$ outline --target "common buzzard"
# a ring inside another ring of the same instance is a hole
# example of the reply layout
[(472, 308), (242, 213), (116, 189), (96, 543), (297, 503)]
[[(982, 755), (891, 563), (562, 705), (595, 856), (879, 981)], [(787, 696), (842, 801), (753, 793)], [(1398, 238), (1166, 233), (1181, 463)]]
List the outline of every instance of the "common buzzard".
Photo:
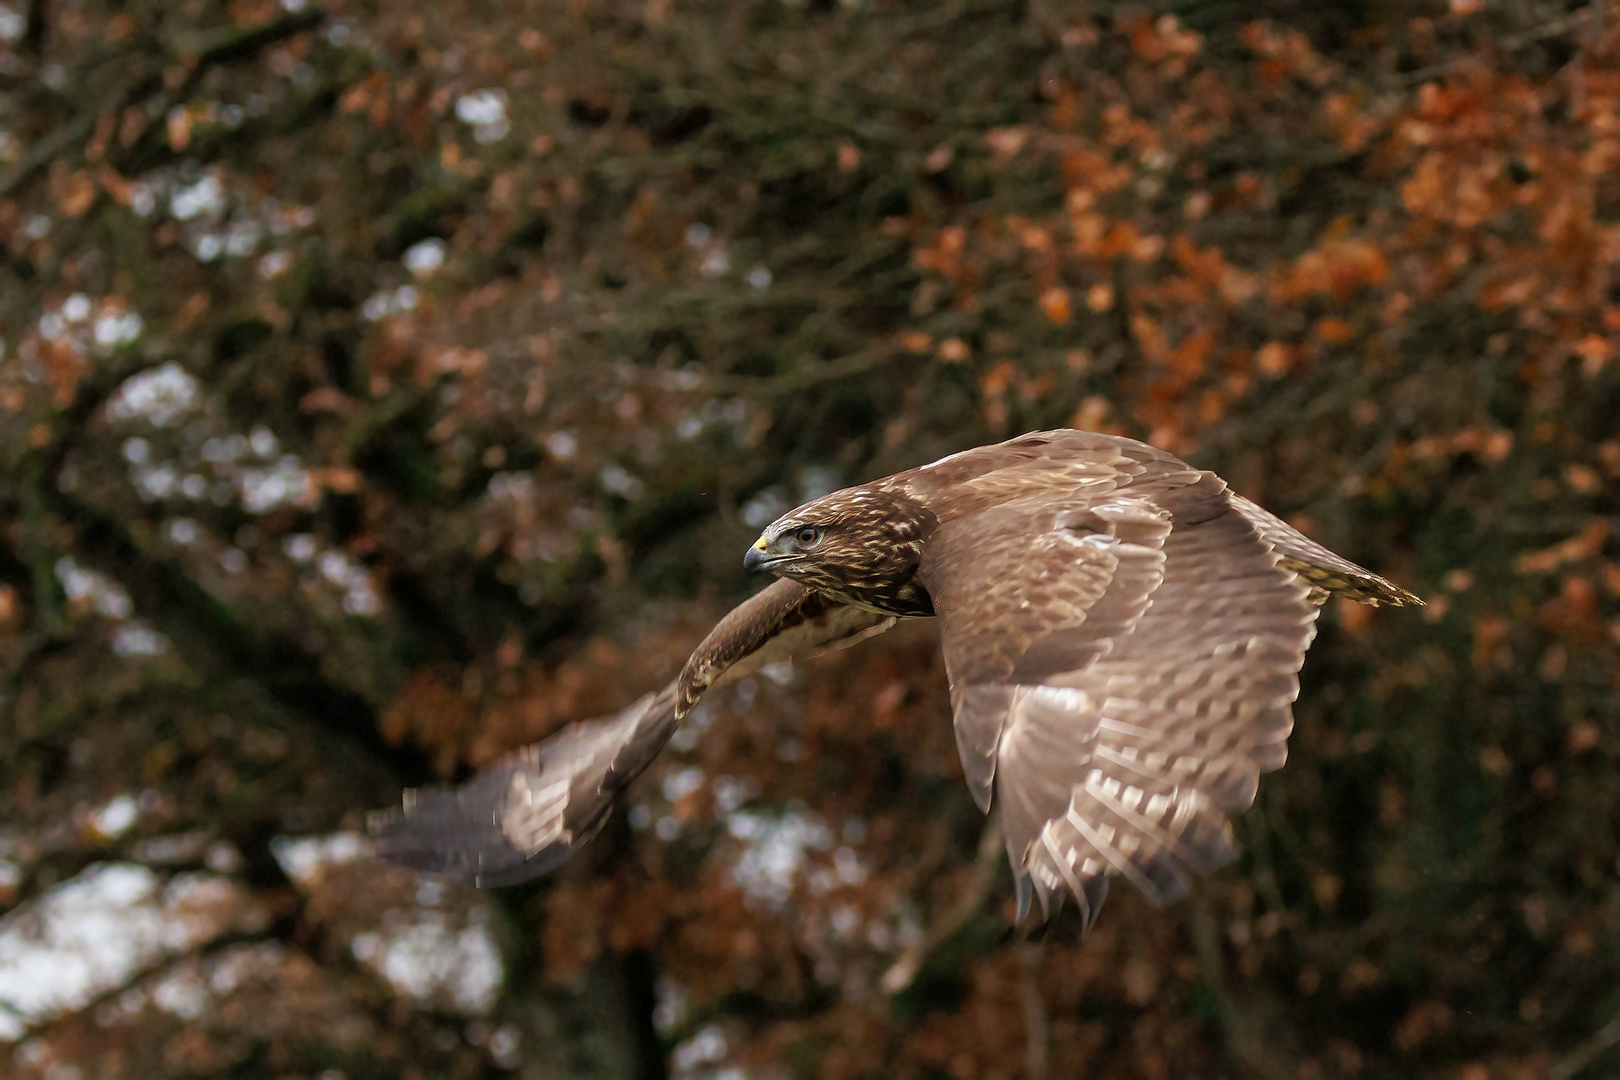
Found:
[(1229, 817), (1251, 806), (1260, 773), (1283, 766), (1300, 670), (1320, 605), (1330, 593), (1375, 606), (1422, 603), (1416, 596), (1323, 548), (1206, 472), (1137, 440), (1072, 430), (1033, 433), (812, 500), (769, 525), (745, 556), (745, 566), (781, 578), (728, 614), (700, 644), (672, 683), (612, 717), (586, 721), (514, 753), (457, 788), (407, 791), (402, 807), (373, 820), (378, 853), (402, 864), (488, 886), (522, 881), (558, 866), (602, 827), (615, 795), (648, 766), (707, 689), (765, 664), (883, 631), (901, 617), (938, 617), (962, 768), (981, 811), (997, 805), (1023, 917), (1034, 897), (1047, 913), (1070, 892), (1088, 926), (1097, 916), (1112, 876), (1124, 877), (1157, 904), (1185, 894), (1190, 871), (1209, 872), (1234, 856)]

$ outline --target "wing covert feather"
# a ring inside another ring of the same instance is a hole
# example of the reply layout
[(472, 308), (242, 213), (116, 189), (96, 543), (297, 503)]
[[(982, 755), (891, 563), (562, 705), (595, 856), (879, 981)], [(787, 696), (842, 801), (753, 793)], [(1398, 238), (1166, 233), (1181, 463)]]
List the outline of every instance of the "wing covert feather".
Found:
[(942, 619), (942, 643), (951, 684), (958, 748), (969, 787), (981, 809), (988, 809), (1003, 739), (1018, 740), (1018, 691), (1045, 678), (1090, 663), (1106, 653), (1143, 613), (1164, 572), (1162, 545), (1170, 530), (1170, 516), (1146, 500), (1116, 496), (1090, 507), (1083, 494), (1073, 494), (1068, 505), (1041, 498), (997, 506), (942, 526), (933, 538), (919, 573)]

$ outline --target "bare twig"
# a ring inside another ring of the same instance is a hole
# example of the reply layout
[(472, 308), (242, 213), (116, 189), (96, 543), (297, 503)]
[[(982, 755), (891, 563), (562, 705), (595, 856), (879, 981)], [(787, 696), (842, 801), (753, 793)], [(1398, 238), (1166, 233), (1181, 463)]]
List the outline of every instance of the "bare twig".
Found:
[(860, 375), (905, 354), (891, 348), (871, 347), (834, 359), (822, 361), (802, 361), (786, 374), (770, 376), (707, 375), (665, 371), (629, 364), (618, 365), (618, 373), (628, 381), (645, 382), (670, 390), (695, 390), (700, 388), (712, 394), (752, 397), (773, 397), (798, 392), (814, 386)]
[(1253, 1021), (1239, 1005), (1225, 985), (1219, 928), (1209, 902), (1206, 887), (1194, 890), (1190, 914), (1193, 942), (1199, 961), (1202, 977), (1215, 1003), (1219, 1022), (1228, 1052), (1234, 1060), (1252, 1073), (1267, 1078), (1283, 1076), (1283, 1071), (1267, 1052)]
[(994, 886), (1004, 849), (998, 817), (991, 815), (981, 835), (968, 886), (944, 917), (930, 927), (919, 947), (908, 951), (887, 972), (882, 980), (884, 990), (891, 995), (900, 993), (911, 986), (919, 973), (926, 968), (931, 957), (956, 936), (983, 908)]
[(1616, 1044), (1620, 1044), (1620, 1016), (1616, 1016), (1573, 1051), (1554, 1064), (1546, 1074), (1548, 1080), (1570, 1080), (1582, 1072), (1600, 1056)]
[(192, 77), (193, 82), (207, 66), (251, 58), (269, 46), (318, 27), (326, 18), (326, 11), (313, 7), (307, 7), (299, 11), (291, 12), (272, 22), (256, 27), (232, 29), (211, 37), (197, 52), (196, 70)]
[(968, 887), (944, 920), (933, 928), (927, 939), (930, 946), (935, 945), (952, 936), (970, 919), (983, 908), (995, 883), (1004, 848), (998, 817), (993, 816), (987, 820), (979, 842)]
[[(264, 26), (243, 30), (232, 30), (201, 45), (194, 56), (186, 59), (186, 78), (173, 94), (160, 93), (147, 111), (149, 115), (165, 115), (171, 102), (184, 100), (211, 67), (251, 57), (270, 45), (318, 26), (325, 18), (325, 12), (313, 7), (287, 16)], [(96, 105), (83, 111), (70, 122), (30, 147), (21, 160), (0, 179), (0, 198), (6, 197), (65, 152), (88, 139), (101, 116), (118, 113), (150, 88), (155, 77), (152, 71), (144, 69), (120, 82), (113, 92)]]
[(1589, 9), (1592, 13), (1582, 34), (1580, 47), (1572, 66), (1571, 107), (1574, 115), (1579, 116), (1585, 111), (1587, 92), (1587, 59), (1603, 33), (1604, 2), (1593, 3)]
[(419, 781), (434, 774), (426, 755), (410, 745), (391, 746), (378, 730), (376, 705), (360, 691), (326, 675), (319, 658), (291, 635), (257, 625), (251, 616), (224, 603), (199, 584), (180, 565), (144, 550), (120, 520), (71, 495), (44, 489), (46, 508), (73, 529), (75, 557), (109, 574), (126, 587), (139, 611), (172, 642), (182, 657), (207, 678), (248, 679), (281, 704), (348, 739), (408, 781)]
[[(1497, 50), (1509, 52), (1516, 51), (1532, 44), (1579, 30), (1590, 21), (1601, 27), (1602, 15), (1602, 3), (1595, 3), (1518, 34), (1508, 36), (1493, 42)], [(1410, 87), (1462, 70), (1485, 61), (1483, 54), (1469, 54), (1402, 74), (1395, 80), (1399, 86)]]
[(30, 0), (28, 7), (25, 32), (20, 43), (21, 50), (31, 56), (37, 58), (43, 54), (49, 18), (47, 0)]
[(892, 359), (905, 354), (889, 348), (869, 348), (831, 360), (798, 365), (794, 370), (783, 375), (765, 377), (723, 376), (714, 380), (715, 389), (721, 392), (749, 396), (768, 397), (794, 393), (813, 386), (865, 373)]
[(1026, 941), (1019, 945), (1019, 958), (1022, 970), (1020, 988), (1026, 1031), (1026, 1080), (1046, 1080), (1049, 1074), (1049, 1053), (1050, 1031), (1044, 1002), (1039, 985), (1039, 975), (1044, 949), (1044, 941)]
[(0, 496), (19, 502), (29, 523), (28, 540), (39, 548), (29, 556), (36, 569), (35, 593), (48, 598), (54, 596), (48, 550), (36, 538), (43, 535), (43, 519), (47, 514), (68, 526), (73, 556), (106, 572), (126, 587), (139, 610), (164, 634), (193, 668), (208, 677), (251, 680), (284, 705), (358, 745), (408, 781), (432, 775), (426, 756), (413, 748), (388, 746), (377, 727), (375, 704), (355, 688), (325, 675), (318, 657), (290, 635), (260, 625), (210, 593), (177, 563), (148, 551), (134, 537), (124, 521), (63, 489), (58, 481), (62, 464), (90, 417), (125, 378), (156, 364), (168, 351), (155, 342), (148, 351), (130, 353), (80, 384), (73, 403), (58, 417), (56, 439), (24, 456), (12, 491), (0, 487)]
[[(0, 198), (6, 197), (35, 173), (49, 164), (71, 146), (86, 139), (94, 126), (96, 118), (106, 110), (99, 108), (86, 111), (68, 124), (31, 146), (19, 162), (0, 179)], [(123, 98), (126, 90), (122, 88), (110, 100), (114, 105)]]

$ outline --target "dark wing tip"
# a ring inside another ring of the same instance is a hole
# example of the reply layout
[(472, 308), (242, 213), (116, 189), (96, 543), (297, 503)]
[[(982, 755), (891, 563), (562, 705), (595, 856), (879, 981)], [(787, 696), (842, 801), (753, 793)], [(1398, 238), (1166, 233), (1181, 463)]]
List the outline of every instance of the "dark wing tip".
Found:
[(1099, 874), (1077, 881), (1078, 888), (1049, 887), (1035, 883), (1026, 869), (1014, 865), (1013, 872), (1017, 908), (1013, 921), (1015, 925), (1023, 923), (1030, 913), (1033, 901), (1038, 901), (1040, 910), (1035, 933), (1043, 933), (1061, 911), (1068, 896), (1073, 895), (1078, 905), (1082, 934), (1088, 934), (1095, 925), (1109, 891), (1111, 874)]
[(614, 716), (578, 723), (496, 762), (459, 786), (407, 790), (399, 807), (374, 813), (367, 822), (377, 857), (422, 872), (441, 873), (477, 887), (508, 885), (536, 877), (559, 866), (602, 829), (616, 794), (652, 761), (674, 730), (674, 684), (660, 694), (649, 695)]
[(1384, 580), (1383, 584), (1387, 586), (1389, 591), (1387, 595), (1381, 599), (1381, 603), (1391, 606), (1426, 606), (1426, 602), (1419, 596)]
[(1313, 603), (1319, 603), (1326, 597), (1314, 595), (1318, 592), (1343, 596), (1353, 601), (1371, 606), (1424, 606), (1424, 601), (1416, 595), (1336, 554), (1307, 537), (1275, 515), (1242, 496), (1233, 493), (1229, 496), (1232, 505), (1251, 525), (1263, 541), (1278, 553), (1285, 568), (1297, 574), (1313, 587)]
[(372, 839), (372, 851), (378, 858), (419, 872), (441, 874), (475, 887), (491, 887), (518, 883), (546, 873), (563, 862), (598, 829), (606, 818), (609, 803), (603, 802), (595, 819), (567, 839), (530, 854), (508, 840), (499, 823), (504, 809), (502, 796), (515, 770), (499, 764), (458, 788), (441, 787), (407, 790), (400, 806), (371, 813), (366, 824)]
[(1360, 603), (1375, 607), (1380, 606), (1400, 607), (1409, 606), (1426, 606), (1425, 601), (1415, 594), (1381, 577), (1370, 575), (1365, 579), (1357, 581), (1354, 588), (1338, 590), (1340, 594)]
[(1359, 568), (1352, 572), (1310, 562), (1297, 558), (1285, 556), (1280, 560), (1283, 567), (1296, 574), (1317, 589), (1371, 606), (1425, 606), (1425, 602), (1419, 597), (1388, 580)]
[(365, 826), (372, 841), (372, 854), (383, 860), (418, 872), (446, 874), (470, 884), (475, 884), (465, 865), (462, 848), (465, 841), (464, 832), (446, 811), (447, 792), (430, 789), (427, 793), (427, 812), (419, 815), (417, 805), (421, 793), (415, 789), (406, 789), (403, 806), (369, 812)]

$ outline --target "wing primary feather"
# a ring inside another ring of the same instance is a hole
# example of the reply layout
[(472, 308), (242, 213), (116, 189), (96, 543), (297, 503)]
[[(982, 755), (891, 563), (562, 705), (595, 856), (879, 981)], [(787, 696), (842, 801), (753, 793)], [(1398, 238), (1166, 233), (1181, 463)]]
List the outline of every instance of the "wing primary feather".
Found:
[(1030, 877), (1027, 873), (1015, 868), (1014, 876), (1016, 903), (1015, 923), (1021, 923), (1029, 913), (1033, 894), (1033, 888)]
[(1052, 835), (1051, 821), (1039, 836), (1043, 846), (1054, 866), (1065, 882), (1078, 899), (1083, 897), (1083, 891), (1080, 882), (1073, 869), (1070, 855), (1060, 851)]
[[(1112, 866), (1113, 870), (1130, 881), (1153, 905), (1162, 906), (1168, 902), (1167, 894), (1120, 852), (1078, 813), (1072, 804), (1064, 819)], [(1071, 872), (1066, 877), (1073, 877)]]

